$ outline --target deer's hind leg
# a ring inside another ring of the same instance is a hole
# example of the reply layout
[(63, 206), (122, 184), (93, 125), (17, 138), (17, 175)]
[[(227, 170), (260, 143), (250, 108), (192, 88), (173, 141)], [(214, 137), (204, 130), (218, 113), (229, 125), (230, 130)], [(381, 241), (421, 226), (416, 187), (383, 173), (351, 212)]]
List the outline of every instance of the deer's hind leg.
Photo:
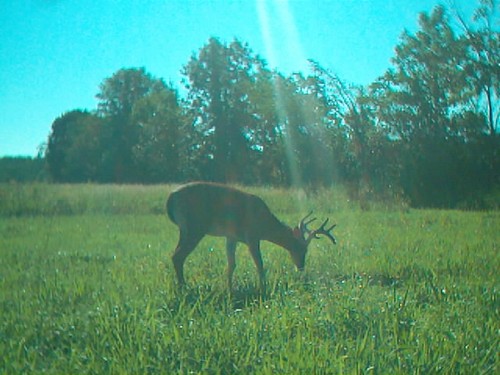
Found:
[(190, 232), (186, 230), (180, 230), (179, 240), (173, 255), (172, 256), (172, 260), (176, 274), (178, 282), (181, 286), (185, 284), (183, 269), (184, 263), (187, 257), (195, 248), (202, 238), (204, 236), (195, 232)]
[(232, 280), (235, 268), (236, 268), (236, 263), (235, 254), (237, 245), (237, 241), (234, 240), (230, 238), (226, 238), (226, 247), (228, 264), (227, 273), (227, 278), (228, 282), (229, 290), (232, 290)]

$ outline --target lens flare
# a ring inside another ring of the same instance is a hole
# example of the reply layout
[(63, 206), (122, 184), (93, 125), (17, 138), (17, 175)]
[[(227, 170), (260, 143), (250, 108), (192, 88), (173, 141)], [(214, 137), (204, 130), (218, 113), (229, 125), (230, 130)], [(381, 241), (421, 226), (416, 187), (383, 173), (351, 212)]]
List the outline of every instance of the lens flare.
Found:
[[(273, 0), (275, 1), (256, 0), (256, 4), (262, 36), (267, 56), (271, 67), (285, 66), (289, 65), (288, 60), (293, 59), (294, 63), (304, 64), (304, 68), (307, 61), (304, 56), (295, 22), (287, 1)], [(279, 77), (274, 76), (273, 88), (277, 115), (284, 140), (286, 154), (293, 186), (301, 186), (301, 179), (298, 162), (296, 155), (293, 136), (291, 132), (287, 130), (288, 120), (288, 115), (281, 88), (280, 87)]]

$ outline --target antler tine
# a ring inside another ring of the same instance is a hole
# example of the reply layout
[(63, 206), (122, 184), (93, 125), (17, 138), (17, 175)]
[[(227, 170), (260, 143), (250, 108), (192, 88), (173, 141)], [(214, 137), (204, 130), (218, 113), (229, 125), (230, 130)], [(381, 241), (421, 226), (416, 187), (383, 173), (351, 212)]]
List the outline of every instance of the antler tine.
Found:
[(321, 225), (318, 229), (309, 232), (309, 235), (305, 242), (309, 243), (313, 238), (318, 239), (320, 234), (325, 236), (332, 241), (333, 244), (336, 244), (336, 240), (331, 232), (336, 225), (337, 224), (334, 224), (327, 229), (324, 227), (328, 224), (329, 218), (327, 218)]
[(316, 232), (315, 237), (316, 238), (318, 238), (318, 234), (320, 234), (324, 235), (331, 240), (333, 244), (336, 244), (336, 240), (331, 232), (334, 228), (335, 228), (336, 224), (334, 224), (327, 229), (325, 229), (325, 227), (329, 220), (329, 218), (327, 218)]
[(323, 223), (320, 228), (321, 229), (326, 231), (329, 232), (337, 225), (335, 224), (333, 224), (330, 228), (326, 229), (324, 228), (327, 223), (328, 223), (329, 219), (328, 217)]
[(300, 220), (300, 222), (298, 226), (303, 236), (305, 236), (305, 234), (310, 234), (312, 231), (306, 227), (306, 226), (317, 219), (314, 217), (306, 221), (313, 213), (313, 211), (310, 211), (304, 218)]

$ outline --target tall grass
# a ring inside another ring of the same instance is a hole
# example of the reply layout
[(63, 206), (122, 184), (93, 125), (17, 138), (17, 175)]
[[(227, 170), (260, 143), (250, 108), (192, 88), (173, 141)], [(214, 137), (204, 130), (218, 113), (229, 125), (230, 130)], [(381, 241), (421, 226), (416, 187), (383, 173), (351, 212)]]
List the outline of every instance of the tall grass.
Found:
[(226, 285), (224, 240), (207, 236), (186, 262), (187, 289), (177, 289), (169, 257), (177, 241), (177, 228), (164, 215), (164, 202), (172, 186), (100, 186), (2, 185), (1, 191), (0, 244), (0, 373), (42, 372), (59, 373), (366, 373), (498, 373), (499, 269), (500, 215), (496, 212), (475, 212), (393, 209), (375, 205), (365, 212), (342, 191), (328, 190), (312, 193), (253, 188), (249, 190), (262, 196), (282, 220), (291, 224), (312, 207), (319, 218), (329, 216), (337, 223), (336, 234), (339, 243), (335, 248), (326, 240), (311, 243), (305, 274), (295, 272), (286, 251), (266, 242), (262, 245), (269, 289), (264, 294), (259, 290), (255, 268), (243, 245), (238, 251), (234, 293), (229, 293)]
[[(98, 214), (164, 214), (167, 196), (177, 185), (104, 185), (82, 184), (78, 185), (62, 184), (57, 185), (42, 183), (20, 184), (16, 183), (6, 184), (0, 183), (0, 216), (69, 215)], [(347, 191), (341, 187), (333, 189), (297, 190), (270, 188), (246, 187), (239, 187), (247, 191), (261, 196), (276, 211), (301, 214), (301, 211), (324, 209), (335, 211), (358, 209), (368, 210), (407, 209), (405, 202), (392, 201), (386, 202), (353, 201)]]
[(90, 184), (72, 185), (55, 185), (42, 183), (24, 184), (0, 184), (0, 215), (7, 216), (54, 215), (110, 214), (133, 214), (150, 213), (159, 214), (164, 212), (164, 206), (167, 195), (173, 187), (167, 186), (119, 185), (94, 185)]

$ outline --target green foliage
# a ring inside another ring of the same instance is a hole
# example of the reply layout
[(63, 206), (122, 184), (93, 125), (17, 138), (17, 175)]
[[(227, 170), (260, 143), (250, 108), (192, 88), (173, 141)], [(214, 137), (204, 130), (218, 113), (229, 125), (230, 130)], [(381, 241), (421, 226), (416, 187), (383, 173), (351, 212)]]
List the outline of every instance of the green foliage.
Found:
[(162, 81), (153, 77), (143, 68), (130, 68), (128, 69), (121, 69), (114, 74), (111, 78), (106, 78), (100, 86), (100, 91), (96, 96), (99, 100), (98, 108), (100, 113), (105, 116), (115, 117), (119, 117), (125, 120), (132, 112), (136, 102), (150, 94), (162, 89), (165, 85)]
[[(7, 216), (3, 207), (0, 222), (0, 290), (0, 373), (49, 373), (314, 373), (497, 373), (498, 325), (499, 213), (419, 210), (382, 210), (360, 211), (347, 202), (344, 192), (327, 189), (305, 195), (297, 190), (249, 189), (263, 197), (283, 221), (293, 223), (311, 206), (319, 217), (331, 217), (337, 224), (338, 246), (319, 240), (312, 243), (305, 273), (296, 273), (284, 250), (263, 242), (264, 261), (267, 268), (268, 291), (264, 296), (258, 289), (257, 275), (250, 257), (244, 248), (238, 249), (235, 293), (228, 294), (224, 274), (226, 264), (223, 239), (206, 237), (186, 262), (188, 288), (178, 291), (169, 258), (177, 241), (177, 229), (160, 210), (171, 187), (109, 186), (26, 186), (10, 185), (10, 198), (27, 189), (25, 198), (37, 191), (38, 216)], [(70, 207), (86, 200), (86, 209), (46, 216), (39, 213), (53, 212), (53, 204), (64, 196)], [(1, 203), (7, 191), (3, 186)]]
[(466, 22), (457, 14), (459, 28), (454, 25), (445, 6), (438, 6), (430, 14), (420, 13), (417, 33), (402, 33), (389, 69), (371, 85), (364, 87), (349, 85), (316, 62), (311, 62), (311, 73), (286, 76), (267, 67), (265, 61), (251, 50), (249, 46), (237, 40), (227, 43), (213, 37), (183, 66), (185, 97), (180, 97), (176, 90), (150, 74), (143, 68), (121, 69), (101, 83), (96, 113), (78, 110), (67, 112), (53, 122), (45, 157), (54, 182), (163, 183), (201, 179), (253, 185), (296, 186), (347, 186), (352, 198), (366, 200), (404, 198), (414, 207), (483, 208), (498, 206), (479, 196), (493, 196), (500, 186), (499, 85), (499, 34), (496, 27), (496, 1), (481, 1), (472, 22)]
[(182, 166), (186, 164), (181, 161), (185, 158), (186, 150), (182, 147), (183, 139), (185, 135), (185, 124), (176, 91), (170, 88), (162, 87), (162, 88), (142, 98), (134, 105), (131, 117), (131, 123), (138, 127), (136, 144), (132, 146), (132, 151), (134, 162), (135, 173), (137, 180), (146, 183), (155, 183), (167, 181), (176, 181), (183, 177)]
[(79, 110), (75, 110), (66, 113), (57, 118), (52, 125), (52, 131), (48, 140), (47, 150), (45, 155), (49, 172), (51, 176), (55, 181), (64, 182), (84, 182), (96, 179), (103, 173), (101, 162), (105, 154), (105, 149), (109, 140), (109, 126), (99, 117), (86, 111)]
[(40, 157), (35, 158), (25, 157), (2, 157), (0, 160), (0, 183), (13, 182), (25, 182), (42, 181), (46, 179), (47, 177), (45, 170), (45, 160)]
[(245, 170), (244, 166), (250, 157), (251, 149), (248, 144), (249, 138), (245, 134), (254, 128), (255, 121), (249, 108), (248, 93), (258, 71), (262, 68), (263, 62), (253, 56), (249, 49), (236, 40), (229, 45), (223, 45), (217, 38), (211, 38), (206, 46), (200, 50), (198, 56), (193, 56), (183, 71), (187, 79), (186, 85), (189, 90), (188, 101), (188, 109), (194, 121), (194, 131), (200, 133), (202, 141), (195, 156), (201, 164), (200, 171), (204, 179), (243, 181)]

